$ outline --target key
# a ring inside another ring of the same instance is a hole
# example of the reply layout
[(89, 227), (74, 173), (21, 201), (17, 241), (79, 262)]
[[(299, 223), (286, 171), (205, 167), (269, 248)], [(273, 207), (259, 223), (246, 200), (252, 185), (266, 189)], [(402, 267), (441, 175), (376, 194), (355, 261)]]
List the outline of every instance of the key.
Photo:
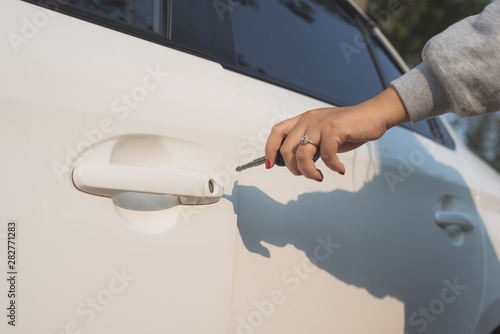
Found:
[(254, 167), (261, 165), (265, 163), (265, 156), (264, 156), (250, 162), (240, 166), (236, 167), (236, 171), (239, 172), (240, 172), (249, 168)]
[[(235, 171), (240, 172), (247, 169), (261, 165), (265, 163), (265, 156), (263, 156), (243, 165), (237, 167)], [(286, 166), (286, 165), (283, 158), (278, 148), (276, 163), (276, 165), (282, 167)], [(315, 162), (319, 159), (320, 155), (320, 149), (321, 148), (317, 147), (317, 151), (313, 157), (313, 161)], [(281, 146), (285, 140), (285, 137), (280, 146), (281, 149)]]

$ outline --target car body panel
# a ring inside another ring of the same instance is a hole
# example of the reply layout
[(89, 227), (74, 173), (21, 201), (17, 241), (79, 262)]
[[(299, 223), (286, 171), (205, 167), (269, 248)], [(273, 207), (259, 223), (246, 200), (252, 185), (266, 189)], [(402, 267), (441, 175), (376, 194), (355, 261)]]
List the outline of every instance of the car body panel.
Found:
[[(238, 224), (241, 240), (237, 243), (230, 333), (257, 331), (261, 333), (303, 332), (313, 327), (317, 332), (372, 333), (402, 332), (415, 333), (423, 329), (437, 334), (447, 329), (459, 334), (472, 331), (481, 304), (485, 263), (482, 227), (480, 223), (473, 230), (451, 237), (434, 222), (434, 211), (451, 210), (455, 206), (477, 217), (475, 178), (470, 175), (468, 166), (457, 159), (456, 152), (404, 128), (394, 128), (379, 141), (340, 156), (346, 167), (346, 175), (342, 176), (330, 171), (320, 162), (316, 163), (326, 176), (322, 183), (294, 177), (284, 168), (275, 167), (270, 171), (254, 168), (244, 172), (238, 179)], [(243, 121), (242, 142), (249, 146), (252, 138), (263, 148), (265, 142), (254, 137), (265, 138), (272, 124), (285, 113), (290, 117), (310, 109), (328, 106), (315, 100), (234, 74), (232, 80), (238, 99)], [(427, 319), (419, 312), (441, 296), (442, 290), (455, 283), (467, 287), (463, 294), (458, 290), (460, 302), (447, 304), (444, 311)], [(241, 146), (240, 150), (247, 161), (253, 158), (252, 147)]]
[[(184, 333), (421, 333), (487, 333), (499, 324), (500, 300), (498, 255), (500, 251), (499, 176), (465, 148), (448, 127), (456, 146), (453, 150), (402, 126), (390, 130), (383, 138), (340, 156), (347, 169), (344, 177), (329, 170), (320, 160), (317, 164), (326, 177), (322, 183), (291, 176), (286, 168), (275, 167), (268, 172), (262, 165), (237, 174), (234, 167), (261, 156), (272, 125), (310, 109), (333, 106), (325, 102), (263, 81), (205, 59), (19, 1), (9, 0), (0, 3), (0, 35), (22, 34), (28, 23), (46, 16), (48, 21), (15, 47), (9, 37), (0, 41), (3, 79), (0, 83), (0, 101), (4, 117), (0, 130), (4, 162), (0, 167), (2, 195), (0, 203), (1, 236), (6, 236), (7, 221), (18, 223), (19, 269), (19, 313), (17, 329), (2, 321), (2, 332), (93, 333), (179, 332)], [(89, 163), (194, 171), (215, 178), (225, 189), (223, 197), (215, 205), (181, 206), (177, 198), (131, 193), (108, 198), (87, 194), (75, 188), (71, 175), (73, 167)], [(472, 218), (475, 225), (471, 230), (437, 225), (435, 212), (460, 213)], [(8, 281), (3, 280), (0, 289), (6, 291)]]
[[(235, 159), (239, 128), (235, 99), (221, 65), (58, 13), (48, 14), (47, 10), (24, 2), (11, 0), (0, 3), (2, 37), (12, 32), (20, 34), (24, 21), (45, 13), (51, 21), (16, 52), (7, 39), (1, 39), (2, 76), (0, 98), (3, 116), (1, 131), (3, 163), (0, 168), (2, 194), (0, 204), (2, 230), (10, 219), (18, 223), (18, 314), (16, 327), (1, 322), (1, 333), (57, 333), (65, 331), (99, 333), (131, 333), (164, 329), (174, 332), (224, 332), (229, 316), (236, 230), (236, 218), (232, 203), (223, 198), (216, 205), (198, 206), (180, 205), (177, 198), (135, 193), (113, 198), (95, 196), (77, 190), (71, 181), (71, 170), (78, 165), (88, 163), (109, 163), (130, 166), (193, 171), (215, 176), (219, 171), (225, 172), (227, 161)], [(2, 278), (1, 291), (6, 291), (7, 282)], [(227, 182), (226, 192), (231, 192), (233, 182)], [(2, 261), (2, 272), (6, 272), (6, 261)]]

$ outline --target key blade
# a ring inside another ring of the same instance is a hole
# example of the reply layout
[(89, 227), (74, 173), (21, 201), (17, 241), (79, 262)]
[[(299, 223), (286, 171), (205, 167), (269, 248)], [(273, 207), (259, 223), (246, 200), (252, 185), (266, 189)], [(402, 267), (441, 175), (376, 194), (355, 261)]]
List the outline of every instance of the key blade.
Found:
[[(265, 156), (262, 157), (254, 160), (246, 164), (236, 167), (236, 172), (240, 172), (249, 168), (254, 167), (261, 165), (265, 163)], [(275, 164), (278, 166), (283, 167), (287, 166), (285, 165), (284, 159), (279, 149), (278, 148), (276, 160)], [(315, 154), (312, 159), (315, 163), (320, 157), (320, 147), (318, 146)], [(280, 149), (283, 144), (286, 138), (287, 137), (284, 137), (280, 146)]]
[(260, 158), (259, 158), (252, 161), (243, 165), (237, 167), (235, 171), (240, 172), (249, 168), (254, 167), (261, 165), (265, 163), (265, 156)]

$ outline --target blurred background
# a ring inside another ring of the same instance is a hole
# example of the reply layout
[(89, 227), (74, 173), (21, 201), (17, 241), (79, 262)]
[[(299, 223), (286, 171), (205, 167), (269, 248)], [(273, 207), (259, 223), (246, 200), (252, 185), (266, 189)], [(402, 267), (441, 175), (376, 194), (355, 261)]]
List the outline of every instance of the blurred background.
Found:
[[(354, 0), (380, 28), (411, 68), (421, 63), (421, 51), (428, 40), (454, 23), (468, 16), (480, 13), (492, 1), (486, 0)], [(500, 113), (495, 113), (486, 116), (463, 119), (451, 114), (446, 115), (446, 119), (450, 122), (467, 145), (472, 150), (500, 172)]]

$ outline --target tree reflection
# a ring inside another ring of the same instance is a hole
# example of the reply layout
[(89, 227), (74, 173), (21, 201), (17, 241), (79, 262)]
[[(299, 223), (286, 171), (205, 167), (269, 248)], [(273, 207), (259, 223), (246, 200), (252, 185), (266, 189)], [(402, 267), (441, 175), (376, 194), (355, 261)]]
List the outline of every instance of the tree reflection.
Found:
[(128, 23), (147, 30), (154, 30), (153, 23), (155, 15), (163, 15), (157, 11), (155, 14), (155, 0), (140, 1), (126, 0), (68, 0), (69, 4), (73, 5), (116, 20)]

